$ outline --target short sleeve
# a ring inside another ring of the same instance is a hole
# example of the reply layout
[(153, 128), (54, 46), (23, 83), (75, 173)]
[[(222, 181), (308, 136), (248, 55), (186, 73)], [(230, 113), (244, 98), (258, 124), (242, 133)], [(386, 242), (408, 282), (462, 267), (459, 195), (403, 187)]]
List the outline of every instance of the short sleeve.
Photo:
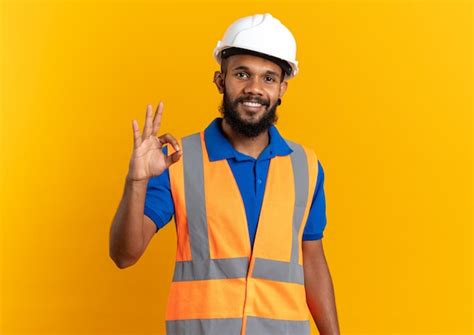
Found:
[[(167, 224), (171, 219), (174, 213), (174, 206), (171, 193), (169, 174), (169, 170), (167, 168), (162, 174), (150, 178), (148, 182), (145, 200), (144, 213), (147, 216), (154, 222), (157, 227), (156, 232)], [(162, 151), (167, 156), (167, 147), (163, 147)]]
[(302, 240), (317, 240), (323, 238), (323, 232), (326, 226), (327, 221), (326, 214), (326, 206), (324, 188), (324, 171), (322, 165), (318, 159), (318, 173), (316, 185), (311, 205), (306, 224), (303, 234)]

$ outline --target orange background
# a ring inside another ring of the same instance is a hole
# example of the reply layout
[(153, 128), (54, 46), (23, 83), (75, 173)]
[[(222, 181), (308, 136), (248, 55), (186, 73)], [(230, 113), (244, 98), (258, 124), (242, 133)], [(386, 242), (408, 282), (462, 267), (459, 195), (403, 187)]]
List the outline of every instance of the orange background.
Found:
[(217, 115), (221, 97), (211, 80), (217, 67), (211, 52), (229, 24), (239, 17), (268, 11), (290, 28), (297, 39), (300, 73), (291, 81), (279, 112), (278, 128), (285, 137), (312, 146), (324, 166), (328, 221), (323, 241), (334, 284), (342, 334), (473, 334), (472, 221), (472, 125), (472, 23), (473, 5), (471, 1), (197, 1), (10, 1), (1, 1), (1, 111), (0, 115), (1, 301), (0, 334), (163, 334), (165, 305), (173, 270), (176, 238), (172, 221), (156, 235), (138, 264), (120, 271), (108, 256), (109, 228), (120, 199), (132, 149), (132, 119), (137, 119), (142, 129), (147, 103), (165, 102), (162, 130), (179, 137), (204, 128)]

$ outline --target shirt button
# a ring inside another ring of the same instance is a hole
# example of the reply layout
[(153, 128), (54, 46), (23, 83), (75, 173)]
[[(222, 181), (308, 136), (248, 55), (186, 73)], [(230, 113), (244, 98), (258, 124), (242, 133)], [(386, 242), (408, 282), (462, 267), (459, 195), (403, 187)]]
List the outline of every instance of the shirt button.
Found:
[(259, 179), (257, 180), (258, 184), (261, 184), (263, 182), (261, 181), (263, 180)]

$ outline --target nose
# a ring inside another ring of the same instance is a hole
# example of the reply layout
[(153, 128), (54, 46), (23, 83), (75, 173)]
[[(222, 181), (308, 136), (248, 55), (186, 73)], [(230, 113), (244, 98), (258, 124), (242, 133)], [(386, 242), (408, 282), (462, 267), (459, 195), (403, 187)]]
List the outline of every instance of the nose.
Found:
[(248, 80), (244, 88), (244, 93), (249, 95), (253, 94), (254, 95), (263, 95), (263, 91), (260, 80), (259, 79), (256, 75)]

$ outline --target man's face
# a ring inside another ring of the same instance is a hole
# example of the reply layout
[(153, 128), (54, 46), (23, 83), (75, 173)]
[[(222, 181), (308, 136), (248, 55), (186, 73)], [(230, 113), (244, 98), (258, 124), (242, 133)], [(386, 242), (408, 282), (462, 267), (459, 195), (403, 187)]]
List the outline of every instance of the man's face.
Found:
[(224, 70), (225, 71), (223, 85), (220, 90), (223, 94), (223, 101), (220, 110), (224, 118), (233, 130), (247, 137), (254, 137), (267, 130), (271, 125), (277, 121), (276, 111), (278, 103), (278, 99), (286, 92), (287, 82), (282, 80), (282, 70), (278, 65), (266, 59), (250, 55), (234, 55), (227, 58)]

